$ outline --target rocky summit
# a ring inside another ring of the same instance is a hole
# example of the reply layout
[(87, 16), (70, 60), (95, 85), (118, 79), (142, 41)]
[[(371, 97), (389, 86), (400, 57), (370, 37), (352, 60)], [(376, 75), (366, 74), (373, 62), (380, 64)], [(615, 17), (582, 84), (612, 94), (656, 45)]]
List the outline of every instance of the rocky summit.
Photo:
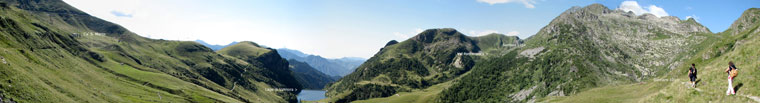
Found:
[[(498, 34), (475, 37), (467, 37), (451, 29), (433, 29), (427, 30), (403, 42), (391, 43), (383, 48), (348, 78), (341, 79), (330, 87), (328, 95), (334, 97), (339, 102), (390, 96), (395, 93), (422, 90), (428, 87), (438, 85), (451, 85), (439, 94), (440, 101), (451, 102), (510, 102), (523, 102), (534, 101), (538, 98), (549, 96), (559, 96), (572, 95), (584, 89), (607, 85), (632, 83), (657, 77), (674, 69), (694, 54), (701, 42), (712, 35), (711, 31), (692, 19), (682, 20), (672, 16), (658, 17), (651, 14), (638, 15), (621, 10), (613, 10), (599, 4), (593, 4), (585, 7), (574, 7), (567, 10), (553, 20), (536, 34), (524, 40), (514, 37), (508, 37)], [(407, 68), (392, 67), (396, 65), (403, 65)], [(503, 97), (491, 97), (494, 95), (507, 95)], [(383, 63), (381, 67), (371, 65)], [(405, 77), (403, 78), (387, 78), (389, 77)]]

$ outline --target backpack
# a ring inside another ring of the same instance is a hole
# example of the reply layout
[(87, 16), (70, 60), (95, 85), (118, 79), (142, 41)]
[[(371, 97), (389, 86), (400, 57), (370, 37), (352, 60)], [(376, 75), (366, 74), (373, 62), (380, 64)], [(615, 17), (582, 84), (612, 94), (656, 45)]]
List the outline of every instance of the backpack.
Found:
[(695, 78), (697, 77), (697, 69), (694, 67), (689, 68), (692, 70), (692, 73)]
[(731, 68), (732, 68), (729, 72), (730, 76), (733, 78), (737, 76), (738, 75), (738, 71), (736, 67), (732, 65)]

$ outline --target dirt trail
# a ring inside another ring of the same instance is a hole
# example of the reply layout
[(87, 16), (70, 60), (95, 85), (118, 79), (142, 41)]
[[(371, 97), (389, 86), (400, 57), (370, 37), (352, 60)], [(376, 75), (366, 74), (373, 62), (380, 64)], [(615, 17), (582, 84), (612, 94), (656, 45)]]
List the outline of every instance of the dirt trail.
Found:
[[(758, 103), (760, 103), (760, 97), (750, 95), (740, 94), (736, 94), (738, 95), (749, 98), (750, 99)], [(691, 84), (688, 82), (680, 82), (689, 88), (691, 88)], [(693, 88), (697, 91), (700, 92), (704, 92), (704, 91), (698, 88)]]
[(740, 94), (739, 95), (752, 99), (750, 100), (753, 100), (758, 103), (760, 103), (760, 97), (748, 95)]

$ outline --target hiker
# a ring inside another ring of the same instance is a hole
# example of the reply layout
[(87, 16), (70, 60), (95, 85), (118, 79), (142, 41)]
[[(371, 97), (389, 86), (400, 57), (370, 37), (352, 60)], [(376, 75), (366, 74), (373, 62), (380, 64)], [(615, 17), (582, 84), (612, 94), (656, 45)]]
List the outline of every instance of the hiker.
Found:
[(731, 61), (727, 64), (729, 64), (729, 69), (728, 67), (725, 71), (728, 75), (728, 90), (726, 91), (726, 95), (736, 94), (734, 88), (733, 89), (732, 82), (734, 78), (735, 78), (738, 73), (737, 73), (738, 71), (738, 67), (737, 69), (732, 61)]
[(695, 65), (696, 64), (690, 64), (693, 65), (689, 68), (688, 75), (688, 76), (690, 79), (691, 84), (693, 88), (697, 88), (696, 87), (697, 71)]

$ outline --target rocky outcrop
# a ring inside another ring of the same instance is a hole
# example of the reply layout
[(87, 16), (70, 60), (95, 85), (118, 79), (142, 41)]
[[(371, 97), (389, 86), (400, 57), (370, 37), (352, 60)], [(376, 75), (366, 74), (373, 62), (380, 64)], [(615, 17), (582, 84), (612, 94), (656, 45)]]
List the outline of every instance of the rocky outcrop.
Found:
[[(403, 42), (399, 42), (391, 41), (376, 54), (359, 67), (354, 72), (341, 79), (329, 87), (327, 95), (332, 97), (337, 96), (343, 96), (335, 98), (345, 98), (337, 101), (343, 101), (347, 102), (355, 100), (360, 100), (379, 97), (390, 96), (384, 94), (393, 94), (400, 91), (408, 91), (411, 89), (422, 89), (435, 84), (448, 81), (468, 71), (474, 64), (474, 60), (469, 56), (457, 55), (460, 53), (476, 53), (480, 51), (476, 41), (468, 37), (454, 29), (448, 28), (443, 28), (439, 29), (428, 29), (413, 37)], [(380, 76), (390, 76), (390, 83), (381, 83), (372, 80)], [(384, 89), (368, 89), (362, 87), (381, 87)], [(374, 93), (385, 93), (382, 95), (377, 95)], [(350, 95), (339, 95), (337, 94), (348, 94)]]
[[(523, 44), (513, 51), (485, 59), (481, 59), (468, 75), (464, 76), (440, 94), (442, 102), (531, 102), (535, 98), (539, 98), (551, 95), (569, 95), (588, 88), (613, 84), (637, 82), (654, 77), (671, 70), (689, 57), (678, 55), (692, 55), (700, 43), (712, 34), (709, 30), (692, 19), (683, 20), (670, 16), (658, 17), (651, 14), (636, 15), (631, 12), (625, 12), (621, 10), (612, 10), (600, 4), (593, 4), (585, 7), (573, 7), (564, 12), (553, 20), (536, 34), (526, 39)], [(504, 95), (512, 94), (508, 96), (493, 97), (493, 95)]]
[[(634, 77), (639, 78), (655, 74), (655, 68), (661, 68), (670, 66), (672, 62), (678, 60), (674, 55), (690, 50), (686, 46), (705, 38), (697, 36), (693, 39), (688, 39), (696, 34), (703, 33), (710, 33), (710, 30), (691, 19), (687, 20), (682, 20), (672, 16), (658, 17), (651, 14), (645, 14), (638, 16), (629, 12), (625, 12), (621, 10), (610, 10), (603, 6), (596, 4), (585, 7), (574, 7), (561, 14), (534, 36), (526, 41), (543, 45), (555, 43), (580, 43), (577, 45), (588, 45), (599, 50), (599, 53), (594, 55), (600, 55), (609, 61), (617, 61), (627, 65), (633, 65), (637, 71), (627, 73), (635, 73)], [(578, 48), (569, 48), (568, 54), (573, 54), (582, 49)]]
[[(744, 13), (731, 25), (729, 30), (727, 31), (731, 32), (732, 35), (735, 35), (747, 30), (758, 24), (760, 24), (760, 9), (756, 8), (751, 8), (749, 9), (744, 11)], [(755, 30), (755, 32), (760, 32), (760, 30)]]

